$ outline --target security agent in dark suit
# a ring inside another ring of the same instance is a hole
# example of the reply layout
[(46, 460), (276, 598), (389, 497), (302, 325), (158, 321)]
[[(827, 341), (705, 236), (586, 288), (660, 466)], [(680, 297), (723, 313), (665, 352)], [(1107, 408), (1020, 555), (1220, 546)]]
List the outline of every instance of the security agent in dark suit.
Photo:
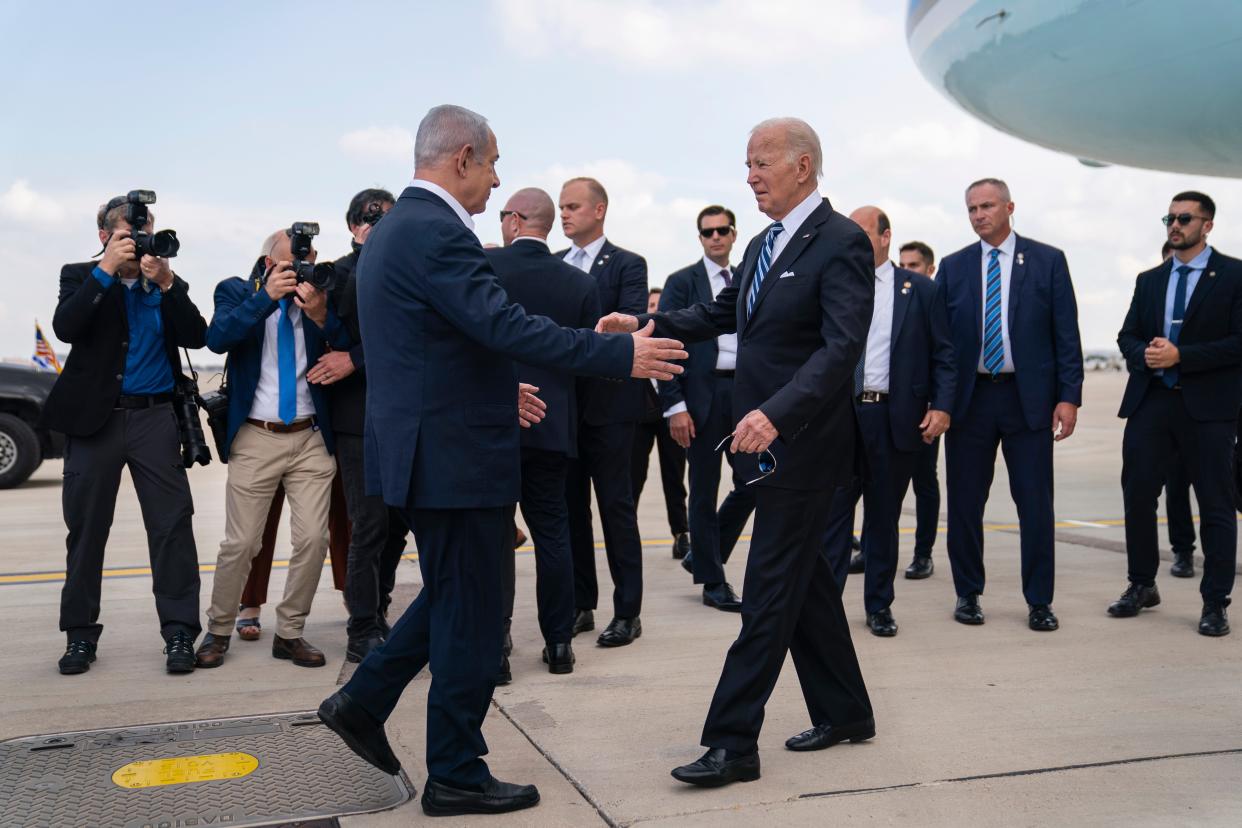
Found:
[(1020, 523), (1022, 589), (1028, 606), (1028, 626), (1035, 631), (1054, 631), (1060, 625), (1051, 608), (1054, 586), (1053, 443), (1072, 435), (1081, 403), (1083, 365), (1075, 296), (1065, 256), (1059, 249), (1014, 234), (1009, 226), (1014, 207), (1006, 183), (997, 179), (983, 179), (968, 186), (965, 200), (972, 227), (981, 240), (943, 259), (937, 279), (946, 298), (957, 366), (953, 426), (946, 439), (948, 510), (948, 551), (958, 599), (953, 618), (961, 623), (976, 625), (985, 622), (978, 598), (984, 589), (983, 516), (992, 481), (998, 444), (1009, 468), (1022, 471), (1008, 476)]
[(1175, 452), (1185, 465), (1200, 508), (1200, 531), (1205, 561), (1200, 588), (1203, 605), (1198, 631), (1207, 636), (1224, 636), (1230, 631), (1226, 612), (1236, 573), (1237, 524), (1234, 509), (1233, 454), (1239, 410), (1242, 405), (1242, 261), (1223, 255), (1207, 245), (1216, 209), (1211, 197), (1190, 190), (1175, 196), (1164, 219), (1175, 254), (1171, 260), (1138, 276), (1132, 302), (1117, 340), (1131, 373), (1118, 415), (1127, 420), (1123, 441), (1122, 487), (1125, 506), (1129, 586), (1107, 611), (1115, 617), (1130, 617), (1161, 602), (1155, 581), (1158, 565), (1156, 501)]
[[(574, 615), (573, 568), (565, 487), (569, 459), (577, 455), (578, 415), (574, 373), (522, 363), (516, 365), (518, 381), (534, 386), (546, 407), (541, 423), (521, 432), (521, 508), (534, 545), (539, 626), (545, 642), (543, 659), (552, 674), (571, 674), (575, 660), (571, 644)], [(545, 316), (563, 327), (591, 329), (599, 317), (597, 290), (591, 278), (551, 253), (545, 240), (556, 218), (556, 206), (544, 190), (529, 188), (514, 193), (501, 212), (501, 227), (505, 248), (486, 250), (487, 259), (511, 302), (521, 305), (527, 313)], [(504, 619), (512, 618), (515, 593), (514, 555), (505, 555)], [(509, 672), (507, 655), (501, 669), (502, 677)]]
[[(716, 446), (733, 430), (733, 399), (737, 352), (737, 334), (726, 334), (687, 346), (686, 370), (672, 381), (660, 384), (661, 395), (672, 438), (686, 448), (690, 466), (690, 520), (694, 551), (682, 564), (692, 572), (695, 584), (702, 584), (702, 603), (723, 611), (740, 612), (743, 604), (725, 577), (724, 567), (755, 505), (754, 491), (736, 471), (736, 455), (724, 453), (733, 472), (733, 488), (717, 509), (722, 457)], [(713, 205), (701, 210), (697, 218), (698, 237), (705, 254), (701, 260), (668, 276), (658, 310), (669, 313), (699, 304), (708, 304), (733, 283), (736, 273), (728, 263), (737, 234), (735, 214), (720, 205)]]
[[(728, 653), (700, 741), (709, 749), (699, 760), (672, 771), (677, 780), (707, 788), (759, 778), (757, 743), (765, 706), (790, 651), (814, 727), (788, 740), (785, 747), (797, 751), (824, 749), (843, 741), (862, 741), (875, 736), (872, 709), (854, 651), (839, 592), (822, 546), (833, 491), (854, 475), (856, 416), (850, 393), (853, 372), (864, 346), (873, 304), (873, 255), (866, 235), (818, 194), (815, 182), (823, 167), (819, 139), (809, 125), (794, 118), (765, 121), (753, 129), (747, 149), (748, 180), (760, 209), (775, 221), (749, 244), (736, 282), (710, 303), (654, 317), (657, 329), (697, 342), (735, 331), (738, 335), (732, 452), (739, 452), (738, 469), (755, 491), (757, 506), (745, 577), (741, 632)], [(615, 313), (599, 323), (603, 330), (634, 330), (644, 321)]]
[(181, 455), (177, 424), (171, 401), (175, 380), (182, 376), (178, 347), (197, 348), (204, 346), (206, 323), (189, 296), (187, 283), (173, 273), (166, 258), (137, 254), (124, 196), (103, 205), (97, 216), (99, 240), (105, 245), (101, 261), (65, 265), (61, 272), (59, 298), (52, 325), (57, 337), (72, 347), (41, 414), (44, 426), (67, 434), (62, 501), (67, 529), (67, 573), (61, 596), (60, 629), (67, 634), (68, 646), (58, 665), (61, 674), (85, 673), (94, 661), (103, 626), (98, 623), (103, 562), (123, 466), (130, 470), (146, 529), (161, 636), (165, 639), (168, 672), (185, 673), (194, 669), (193, 644), (200, 630), (198, 561), (192, 527), (193, 501)]
[(867, 626), (875, 636), (895, 636), (898, 629), (891, 610), (898, 559), (898, 526), (902, 501), (923, 450), (949, 428), (955, 378), (953, 352), (943, 297), (929, 278), (894, 266), (888, 258), (891, 242), (891, 225), (885, 212), (871, 205), (854, 211), (849, 217), (867, 233), (875, 252), (875, 300), (866, 349), (854, 372), (853, 385), (866, 461), (864, 477), (835, 493), (824, 546), (841, 589), (845, 587), (856, 504), (861, 497), (864, 503), (862, 544), (866, 552), (864, 600)]
[[(613, 618), (596, 642), (605, 647), (626, 646), (641, 635), (642, 551), (631, 479), (632, 448), (636, 424), (644, 413), (643, 385), (635, 381), (591, 377), (579, 380), (579, 457), (571, 462), (566, 486), (575, 574), (576, 633), (594, 629), (593, 611), (599, 602), (596, 562), (589, 489), (593, 483), (604, 534), (605, 550), (613, 585)], [(602, 314), (619, 312), (636, 315), (645, 311), (647, 299), (647, 264), (641, 256), (613, 245), (603, 234), (608, 201), (605, 189), (593, 178), (575, 178), (564, 183), (559, 201), (563, 232), (573, 245), (557, 255), (595, 279)]]
[(679, 369), (666, 360), (685, 358), (678, 343), (644, 336), (608, 337), (562, 328), (542, 316), (529, 317), (502, 290), (471, 227), (470, 214), (483, 212), (490, 190), (498, 185), (496, 140), (483, 117), (458, 106), (437, 106), (423, 119), (416, 134), (416, 177), (368, 240), (358, 265), (359, 312), (369, 375), (365, 439), (367, 490), (404, 509), (418, 544), (424, 587), (381, 645), (362, 662), (347, 685), (320, 705), (319, 717), (365, 760), (394, 775), (401, 770), (382, 729), (407, 684), (427, 665), (432, 673), (427, 706), (427, 779), (421, 803), (428, 815), (507, 812), (538, 804), (537, 789), (498, 781), (489, 773), (481, 725), (489, 706), (501, 653), (504, 556), (512, 556), (513, 508), (520, 495), (519, 418), (537, 421), (539, 404), (520, 392), (512, 359), (547, 368), (605, 375), (667, 378)]

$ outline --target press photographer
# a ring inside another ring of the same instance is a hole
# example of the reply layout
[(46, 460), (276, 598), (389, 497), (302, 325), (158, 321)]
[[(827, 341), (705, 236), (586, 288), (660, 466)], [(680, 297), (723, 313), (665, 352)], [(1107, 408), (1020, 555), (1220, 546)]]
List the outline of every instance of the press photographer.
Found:
[(111, 199), (97, 214), (98, 237), (104, 247), (100, 261), (65, 265), (61, 271), (59, 298), (52, 325), (57, 336), (72, 348), (43, 411), (43, 424), (66, 435), (62, 510), (67, 527), (67, 573), (61, 596), (60, 628), (67, 634), (68, 646), (58, 665), (62, 674), (84, 673), (94, 661), (103, 626), (98, 623), (103, 563), (123, 466), (129, 467), (147, 534), (156, 605), (169, 673), (184, 673), (194, 669), (194, 641), (199, 632), (199, 572), (192, 525), (193, 503), (185, 469), (173, 402), (177, 384), (191, 381), (182, 376), (178, 348), (200, 348), (205, 344), (206, 322), (190, 298), (186, 282), (174, 274), (168, 260), (180, 248), (174, 231), (152, 232), (153, 218), (147, 207), (156, 200), (151, 191), (136, 191)]

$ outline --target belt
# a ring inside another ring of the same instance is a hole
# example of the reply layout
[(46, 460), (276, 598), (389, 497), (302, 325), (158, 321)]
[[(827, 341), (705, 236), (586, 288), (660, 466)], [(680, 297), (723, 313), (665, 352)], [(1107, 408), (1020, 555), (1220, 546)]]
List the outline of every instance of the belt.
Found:
[(247, 418), (246, 422), (270, 432), (277, 433), (290, 433), (299, 432), (315, 426), (317, 418), (311, 417), (303, 420), (296, 421), (290, 424), (286, 424), (282, 422), (270, 422)]
[(976, 373), (976, 382), (995, 384), (1007, 383), (1014, 381), (1015, 374), (1011, 372), (993, 374), (987, 373)]
[(872, 403), (885, 402), (890, 395), (884, 392), (868, 391), (863, 391), (857, 398), (860, 403)]
[(716, 377), (733, 379), (735, 375), (735, 371), (731, 369), (714, 369), (712, 374)]
[(113, 408), (122, 409), (144, 409), (171, 402), (173, 398), (172, 392), (150, 395), (119, 395)]

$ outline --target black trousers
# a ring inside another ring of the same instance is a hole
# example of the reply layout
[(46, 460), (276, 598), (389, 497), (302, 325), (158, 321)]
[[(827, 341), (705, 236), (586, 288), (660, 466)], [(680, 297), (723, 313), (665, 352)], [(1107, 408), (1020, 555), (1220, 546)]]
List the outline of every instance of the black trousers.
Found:
[(636, 427), (632, 455), (631, 477), (633, 497), (636, 508), (647, 479), (650, 453), (654, 444), (657, 450), (667, 519), (670, 532), (675, 536), (689, 531), (687, 516), (687, 494), (685, 485), (686, 463), (686, 451), (673, 440), (669, 431), (667, 418), (661, 418), (655, 421), (638, 423)]
[(912, 479), (912, 486), (915, 499), (916, 515), (915, 556), (930, 558), (937, 538), (941, 496), (938, 474), (938, 465), (940, 450), (940, 436), (930, 444), (924, 446), (919, 453)]
[(583, 423), (579, 429), (579, 457), (569, 463), (566, 486), (566, 501), (569, 512), (570, 538), (574, 569), (575, 606), (580, 609), (596, 609), (599, 593), (589, 488), (592, 482), (602, 525), (609, 569), (614, 584), (613, 601), (615, 617), (632, 618), (640, 615), (642, 598), (642, 550), (630, 477), (634, 436), (634, 423), (595, 425)]
[(840, 595), (822, 547), (831, 491), (797, 491), (758, 486), (755, 493), (757, 506), (743, 589), (742, 629), (730, 648), (706, 720), (701, 741), (704, 746), (746, 752), (755, 749), (764, 718), (764, 709), (782, 669), (787, 652), (791, 652), (812, 724), (844, 725), (872, 717), (872, 709), (854, 650)]
[(1196, 535), (1190, 501), (1190, 480), (1185, 466), (1180, 457), (1175, 455), (1171, 460), (1165, 484), (1165, 505), (1169, 541), (1173, 552), (1180, 555), (1190, 555), (1195, 551)]
[(1203, 422), (1194, 420), (1186, 409), (1181, 392), (1166, 388), (1162, 383), (1152, 382), (1140, 406), (1126, 422), (1122, 450), (1122, 484), (1126, 523), (1125, 527), (1129, 580), (1140, 585), (1154, 585), (1158, 567), (1157, 501), (1176, 452), (1184, 463), (1200, 507), (1200, 532), (1204, 561), (1200, 590), (1204, 601), (1228, 603), (1236, 572), (1237, 521), (1234, 506), (1233, 453), (1237, 425), (1235, 421)]
[[(568, 511), (565, 500), (565, 483), (569, 459), (562, 453), (536, 449), (522, 448), (521, 510), (533, 540), (536, 566), (536, 594), (539, 626), (544, 639), (549, 645), (571, 642), (574, 611), (574, 566), (570, 551)], [(515, 577), (514, 556), (506, 556), (504, 618), (512, 618), (515, 598)]]
[(495, 508), (442, 510), (407, 509), (405, 515), (416, 539), (424, 588), (393, 627), (384, 644), (367, 655), (343, 690), (380, 724), (387, 720), (409, 682), (427, 665), (432, 675), (427, 701), (426, 759), (429, 778), (454, 787), (481, 786), (491, 775), (483, 757), (488, 750), (480, 728), (490, 704), (502, 649), (502, 569), (505, 558), (513, 555), (513, 506)]
[(366, 495), (363, 456), (363, 438), (357, 435), (335, 432), (336, 458), (340, 471), (351, 528), (344, 593), (350, 616), (347, 625), (347, 633), (351, 640), (384, 633), (388, 628), (384, 615), (395, 581), (395, 574), (406, 545), (407, 527), (400, 510), (387, 506), (381, 497)]
[(732, 470), (735, 456), (725, 449), (717, 453), (716, 447), (733, 429), (732, 403), (733, 377), (715, 377), (712, 404), (705, 422), (696, 424), (696, 435), (688, 450), (690, 470), (690, 509), (689, 520), (693, 551), (693, 575), (695, 584), (715, 584), (727, 581), (724, 568), (745, 525), (755, 507), (754, 490), (733, 470), (733, 487), (723, 502), (717, 507), (721, 471), (722, 453)]
[(60, 627), (71, 641), (98, 642), (103, 628), (98, 622), (105, 548), (113, 521), (122, 468), (129, 467), (146, 531), (157, 614), (165, 641), (179, 631), (195, 637), (201, 632), (199, 606), (200, 583), (196, 547), (192, 526), (193, 502), (186, 472), (182, 465), (177, 425), (171, 404), (167, 403), (144, 409), (115, 409), (99, 431), (88, 437), (69, 437), (66, 441), (62, 498), (64, 520), (67, 526), (67, 573), (61, 596)]

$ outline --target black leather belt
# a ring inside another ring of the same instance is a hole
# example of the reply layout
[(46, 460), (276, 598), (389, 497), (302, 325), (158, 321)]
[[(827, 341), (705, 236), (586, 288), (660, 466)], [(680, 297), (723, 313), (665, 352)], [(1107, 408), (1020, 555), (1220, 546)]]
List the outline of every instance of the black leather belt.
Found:
[(119, 395), (114, 407), (120, 409), (144, 409), (171, 402), (173, 398), (171, 391), (161, 394), (149, 395)]
[(993, 374), (987, 373), (977, 373), (976, 377), (976, 381), (980, 383), (998, 384), (1011, 382), (1014, 380), (1015, 374), (1011, 372)]
[(732, 379), (735, 375), (735, 370), (713, 369), (713, 374), (715, 377)]
[(860, 403), (874, 403), (885, 402), (889, 396), (888, 393), (872, 391), (863, 391), (857, 398)]

